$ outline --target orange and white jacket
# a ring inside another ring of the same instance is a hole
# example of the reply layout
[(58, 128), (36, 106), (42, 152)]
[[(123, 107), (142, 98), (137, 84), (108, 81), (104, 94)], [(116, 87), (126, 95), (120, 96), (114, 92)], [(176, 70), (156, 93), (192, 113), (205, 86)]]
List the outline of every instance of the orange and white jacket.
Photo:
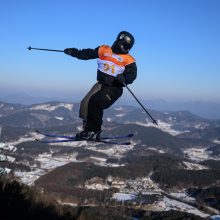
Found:
[(119, 83), (115, 79), (118, 74), (122, 74), (124, 75), (126, 80), (125, 84), (130, 84), (136, 79), (137, 73), (137, 68), (135, 60), (130, 54), (114, 54), (110, 46), (104, 45), (98, 47), (94, 49), (85, 49), (79, 50), (74, 48), (72, 55), (71, 53), (70, 55), (79, 59), (85, 60), (98, 58), (97, 61), (98, 66), (97, 75), (97, 81), (105, 85), (112, 86), (122, 87), (123, 85)]

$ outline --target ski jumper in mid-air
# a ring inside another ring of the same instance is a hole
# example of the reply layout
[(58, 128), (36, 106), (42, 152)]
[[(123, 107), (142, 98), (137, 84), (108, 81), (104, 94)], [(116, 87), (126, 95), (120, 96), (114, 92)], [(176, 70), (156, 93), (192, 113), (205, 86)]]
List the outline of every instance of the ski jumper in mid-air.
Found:
[(83, 120), (83, 131), (82, 131), (76, 135), (79, 139), (80, 138), (88, 140), (91, 139), (95, 139), (99, 140), (100, 136), (102, 123), (103, 113), (104, 109), (108, 108), (122, 95), (123, 91), (124, 84), (131, 84), (136, 79), (137, 73), (137, 68), (135, 59), (129, 54), (130, 49), (133, 47), (135, 39), (129, 32), (123, 31), (118, 34), (118, 35), (115, 41), (112, 46), (103, 45), (98, 47), (94, 49), (84, 49), (80, 50), (75, 48), (66, 48), (64, 51), (65, 54), (75, 57), (82, 60), (97, 59), (98, 68), (97, 73), (97, 82), (86, 95), (81, 102), (80, 106), (79, 115)]

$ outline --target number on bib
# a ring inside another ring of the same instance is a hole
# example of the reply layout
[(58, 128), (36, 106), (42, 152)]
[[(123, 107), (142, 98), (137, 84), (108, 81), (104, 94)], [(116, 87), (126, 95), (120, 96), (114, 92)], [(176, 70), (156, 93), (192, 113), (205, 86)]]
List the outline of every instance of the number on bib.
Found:
[(115, 72), (115, 66), (113, 65), (109, 65), (108, 63), (104, 63), (104, 71), (109, 72), (107, 71), (111, 71), (112, 74), (116, 73)]

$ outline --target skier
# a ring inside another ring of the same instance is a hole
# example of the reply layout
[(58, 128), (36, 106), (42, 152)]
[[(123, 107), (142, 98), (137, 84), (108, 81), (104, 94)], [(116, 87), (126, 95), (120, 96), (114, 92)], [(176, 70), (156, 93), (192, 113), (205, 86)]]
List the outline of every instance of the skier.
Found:
[(124, 84), (131, 84), (136, 79), (137, 73), (137, 68), (135, 59), (128, 53), (133, 46), (135, 41), (133, 35), (126, 31), (121, 31), (118, 35), (115, 41), (111, 47), (106, 45), (100, 46), (94, 49), (84, 49), (80, 50), (75, 48), (66, 48), (64, 51), (65, 54), (75, 57), (82, 60), (86, 60), (98, 58), (97, 61), (98, 66), (97, 75), (97, 82), (91, 89), (83, 99), (80, 104), (79, 117), (83, 119), (83, 131), (76, 134), (77, 137), (88, 140), (94, 139), (99, 140), (101, 131), (103, 113), (104, 109), (108, 108), (122, 95), (123, 91)]

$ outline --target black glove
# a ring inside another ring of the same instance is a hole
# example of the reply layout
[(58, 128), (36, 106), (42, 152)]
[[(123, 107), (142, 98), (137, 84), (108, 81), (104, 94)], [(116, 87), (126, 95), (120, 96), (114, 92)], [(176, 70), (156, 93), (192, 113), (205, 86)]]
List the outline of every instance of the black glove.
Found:
[(122, 84), (125, 83), (126, 79), (124, 75), (123, 74), (119, 74), (116, 76), (116, 80), (120, 83)]
[(64, 53), (68, 55), (74, 56), (75, 57), (77, 55), (78, 51), (78, 49), (74, 48), (66, 48), (65, 50), (64, 48)]

